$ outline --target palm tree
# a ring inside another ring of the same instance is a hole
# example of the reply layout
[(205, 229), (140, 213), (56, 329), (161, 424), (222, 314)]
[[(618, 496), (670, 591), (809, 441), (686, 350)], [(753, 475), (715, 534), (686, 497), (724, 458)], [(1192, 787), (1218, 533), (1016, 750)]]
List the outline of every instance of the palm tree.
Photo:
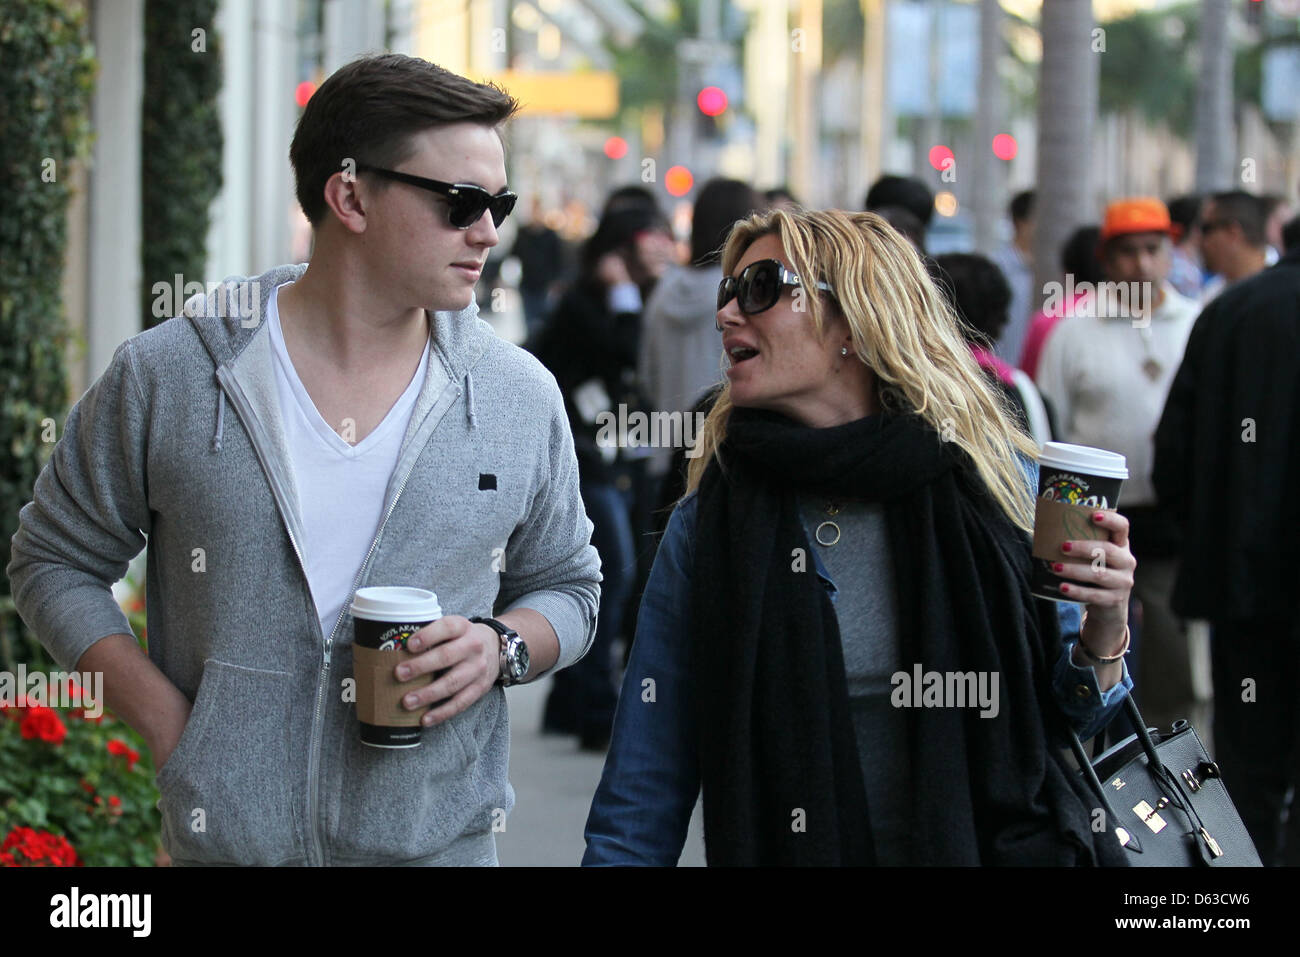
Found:
[(1104, 51), (1104, 34), (1095, 33), (1090, 0), (1045, 0), (1041, 15), (1042, 55), (1039, 86), (1035, 263), (1035, 308), (1041, 304), (1045, 284), (1059, 277), (1059, 250), (1072, 231), (1095, 217), (1091, 177), (1093, 130), (1097, 107), (1099, 57)]
[(979, 92), (975, 120), (975, 148), (972, 160), (974, 178), (975, 248), (985, 254), (991, 252), (995, 244), (997, 222), (1003, 190), (1003, 180), (999, 163), (991, 153), (991, 142), (1005, 118), (1005, 112), (1002, 108), (1001, 85), (998, 68), (1002, 50), (1002, 11), (999, 0), (980, 0), (979, 24), (980, 36)]
[(1232, 185), (1235, 145), (1232, 117), (1232, 46), (1229, 28), (1229, 0), (1201, 0), (1201, 14), (1199, 31), (1200, 66), (1196, 112), (1196, 188), (1200, 193), (1229, 189)]

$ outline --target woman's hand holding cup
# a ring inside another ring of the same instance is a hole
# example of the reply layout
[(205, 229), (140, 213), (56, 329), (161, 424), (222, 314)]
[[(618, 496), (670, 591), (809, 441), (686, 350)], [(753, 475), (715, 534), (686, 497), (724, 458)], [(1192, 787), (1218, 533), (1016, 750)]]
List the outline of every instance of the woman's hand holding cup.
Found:
[(1062, 559), (1053, 565), (1053, 571), (1063, 580), (1060, 589), (1063, 595), (1086, 604), (1086, 621), (1081, 638), (1086, 648), (1099, 657), (1108, 657), (1119, 652), (1125, 643), (1129, 599), (1133, 586), (1136, 561), (1129, 547), (1129, 521), (1119, 512), (1098, 510), (1091, 516), (1094, 524), (1108, 532), (1108, 538), (1095, 540), (1071, 540), (1061, 543)]

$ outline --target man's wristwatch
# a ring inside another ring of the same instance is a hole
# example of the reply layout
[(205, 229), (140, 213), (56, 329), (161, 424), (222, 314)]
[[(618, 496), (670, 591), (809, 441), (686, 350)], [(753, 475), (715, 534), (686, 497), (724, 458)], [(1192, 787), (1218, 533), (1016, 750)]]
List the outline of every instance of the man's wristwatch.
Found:
[(500, 673), (497, 681), (505, 688), (522, 681), (527, 674), (529, 667), (529, 654), (527, 646), (519, 634), (494, 618), (486, 617), (473, 617), (470, 622), (485, 624), (497, 632), (500, 638)]

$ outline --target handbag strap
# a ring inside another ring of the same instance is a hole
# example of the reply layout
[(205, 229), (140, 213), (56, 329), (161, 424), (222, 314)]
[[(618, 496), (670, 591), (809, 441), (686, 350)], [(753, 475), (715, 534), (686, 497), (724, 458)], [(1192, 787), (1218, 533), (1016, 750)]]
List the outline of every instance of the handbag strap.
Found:
[[(1069, 744), (1085, 780), (1089, 785), (1100, 802), (1108, 821), (1117, 827), (1122, 819), (1111, 804), (1106, 792), (1074, 729), (1067, 726)], [(1127, 828), (1123, 828), (1129, 839), (1122, 844), (1138, 853), (1143, 851), (1137, 835)]]

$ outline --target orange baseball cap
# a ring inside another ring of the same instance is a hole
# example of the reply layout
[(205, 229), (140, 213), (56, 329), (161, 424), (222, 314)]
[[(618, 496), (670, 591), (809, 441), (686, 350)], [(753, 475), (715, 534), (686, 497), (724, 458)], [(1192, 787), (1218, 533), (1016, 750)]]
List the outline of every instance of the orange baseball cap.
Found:
[(1166, 205), (1158, 199), (1142, 197), (1120, 200), (1107, 205), (1099, 239), (1103, 243), (1119, 235), (1152, 232), (1162, 232), (1176, 237), (1176, 229), (1172, 222)]

